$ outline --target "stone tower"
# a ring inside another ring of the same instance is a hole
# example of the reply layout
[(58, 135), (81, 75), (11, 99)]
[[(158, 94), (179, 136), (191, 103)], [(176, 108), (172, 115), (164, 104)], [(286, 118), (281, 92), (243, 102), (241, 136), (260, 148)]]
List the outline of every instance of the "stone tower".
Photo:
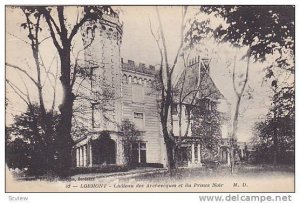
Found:
[(87, 47), (84, 52), (84, 61), (85, 67), (89, 73), (90, 81), (90, 90), (87, 96), (89, 97), (92, 111), (90, 126), (93, 130), (100, 131), (118, 131), (117, 126), (121, 121), (121, 68), (120, 47), (122, 39), (122, 24), (120, 23), (118, 14), (113, 11), (110, 7), (106, 8), (103, 8), (103, 15), (101, 20), (86, 23), (83, 28), (82, 33), (84, 46)]

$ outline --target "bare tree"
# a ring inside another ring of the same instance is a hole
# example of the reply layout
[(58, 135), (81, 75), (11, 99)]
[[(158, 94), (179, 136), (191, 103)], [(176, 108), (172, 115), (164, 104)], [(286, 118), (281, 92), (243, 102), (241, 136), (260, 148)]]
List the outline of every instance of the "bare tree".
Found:
[(46, 112), (43, 95), (43, 88), (41, 78), (41, 67), (39, 57), (40, 52), (39, 49), (40, 43), (39, 38), (39, 34), (41, 29), (40, 25), (41, 15), (38, 13), (33, 16), (34, 15), (25, 11), (27, 10), (21, 7), (22, 12), (25, 16), (25, 22), (21, 24), (22, 27), (27, 30), (28, 34), (28, 38), (30, 42), (26, 42), (26, 40), (21, 40), (23, 41), (30, 45), (32, 52), (33, 59), (34, 59), (37, 76), (37, 79), (35, 79), (24, 69), (6, 62), (6, 66), (9, 67), (13, 68), (19, 71), (20, 71), (32, 81), (37, 88), (38, 92), (40, 111), (42, 115), (43, 120), (42, 125), (44, 129), (45, 127), (45, 118)]
[[(172, 170), (175, 166), (174, 156), (174, 152), (176, 144), (176, 141), (173, 133), (172, 124), (173, 126), (172, 119), (172, 115), (170, 118), (170, 111), (173, 101), (173, 84), (174, 70), (176, 66), (181, 52), (184, 44), (184, 37), (183, 39), (185, 24), (185, 19), (187, 11), (187, 7), (183, 7), (182, 10), (181, 27), (180, 31), (181, 36), (180, 43), (178, 50), (173, 63), (170, 63), (168, 56), (168, 50), (166, 45), (166, 41), (165, 37), (164, 28), (162, 24), (160, 12), (157, 6), (156, 8), (156, 12), (159, 25), (158, 35), (155, 35), (152, 29), (151, 24), (150, 25), (151, 32), (157, 44), (161, 58), (159, 72), (159, 81), (161, 84), (161, 90), (160, 95), (161, 93), (160, 106), (160, 119), (162, 127), (162, 132), (164, 140), (166, 145), (168, 165), (168, 169), (170, 174), (172, 174)], [(171, 129), (169, 129), (169, 124), (171, 124)]]
[[(71, 151), (73, 144), (73, 140), (71, 136), (71, 132), (73, 111), (73, 105), (75, 97), (73, 90), (73, 86), (75, 82), (77, 71), (76, 64), (72, 68), (71, 61), (71, 55), (72, 43), (76, 34), (78, 33), (79, 29), (83, 26), (85, 22), (102, 18), (103, 9), (109, 9), (109, 7), (103, 6), (104, 7), (92, 6), (82, 6), (82, 18), (77, 17), (76, 24), (70, 29), (67, 21), (66, 20), (64, 6), (55, 6), (56, 12), (50, 7), (41, 6), (41, 7), (32, 8), (44, 17), (47, 25), (54, 45), (57, 50), (60, 60), (60, 80), (63, 91), (62, 102), (59, 108), (61, 115), (60, 123), (58, 129), (58, 133), (61, 140), (59, 143), (59, 167), (60, 176), (64, 177), (68, 175), (70, 169), (72, 164)], [(58, 18), (58, 22), (54, 20)]]
[[(24, 98), (20, 97), (27, 105), (28, 107), (33, 105), (30, 99), (29, 91), (26, 84), (23, 79), (23, 76), (27, 77), (35, 86), (37, 88), (39, 104), (40, 111), (41, 117), (41, 125), (46, 133), (48, 127), (47, 124), (48, 123), (46, 113), (46, 109), (44, 100), (43, 89), (47, 80), (49, 81), (49, 83), (53, 90), (53, 99), (51, 109), (52, 113), (55, 107), (56, 84), (57, 76), (57, 70), (55, 74), (50, 71), (52, 63), (49, 66), (49, 68), (46, 67), (43, 61), (40, 51), (40, 46), (45, 39), (40, 40), (41, 24), (41, 14), (37, 12), (30, 12), (24, 7), (20, 7), (25, 17), (25, 22), (20, 25), (27, 31), (29, 42), (25, 39), (21, 39), (13, 35), (10, 35), (22, 41), (30, 46), (32, 55), (34, 62), (35, 67), (36, 78), (29, 72), (27, 71), (25, 67), (20, 67), (12, 64), (8, 62), (5, 63), (7, 67), (12, 68), (22, 73), (21, 79), (26, 90), (26, 94), (19, 88), (7, 79), (7, 82), (14, 91), (16, 93), (20, 93), (27, 98), (27, 101), (24, 100)], [(43, 82), (42, 74), (45, 74), (46, 78)], [(52, 75), (53, 79), (52, 81), (49, 75)], [(54, 55), (52, 62), (53, 62), (56, 57)]]
[[(39, 47), (40, 43), (48, 38), (52, 39), (53, 44), (57, 51), (60, 61), (60, 80), (63, 91), (62, 105), (59, 105), (60, 115), (60, 123), (58, 127), (58, 133), (61, 140), (58, 143), (58, 148), (59, 172), (61, 176), (67, 176), (71, 165), (71, 149), (73, 145), (73, 141), (70, 134), (72, 125), (73, 105), (75, 97), (73, 90), (76, 79), (76, 75), (78, 74), (77, 59), (73, 65), (71, 58), (72, 43), (75, 36), (78, 32), (85, 22), (100, 19), (102, 18), (103, 11), (111, 8), (107, 6), (81, 6), (78, 8), (82, 10), (82, 14), (78, 13), (76, 22), (74, 26), (70, 28), (69, 24), (65, 15), (64, 6), (57, 6), (53, 7), (39, 6), (29, 7), (23, 6), (21, 8), (26, 18), (25, 22), (21, 25), (28, 31), (29, 35), (28, 35), (32, 49), (34, 59), (36, 63), (37, 77), (36, 81), (25, 69), (6, 63), (6, 65), (19, 70), (28, 77), (37, 86), (39, 95), (41, 109), (44, 115), (45, 111), (45, 107), (43, 97), (43, 84), (41, 80), (41, 73), (42, 67), (47, 70), (43, 65), (43, 62), (40, 56)], [(44, 24), (48, 27), (48, 34), (51, 36), (39, 41), (39, 33), (41, 30), (42, 19)], [(52, 107), (54, 107), (55, 101), (54, 99)], [(56, 85), (52, 86), (55, 90)]]
[(248, 82), (249, 77), (249, 73), (250, 61), (251, 52), (250, 48), (249, 48), (246, 55), (245, 56), (246, 60), (247, 60), (245, 73), (243, 78), (241, 81), (237, 81), (236, 72), (236, 67), (237, 53), (235, 54), (233, 67), (232, 76), (232, 83), (235, 95), (236, 95), (236, 101), (234, 109), (234, 113), (232, 121), (232, 130), (230, 138), (230, 163), (231, 173), (235, 172), (234, 171), (235, 157), (234, 149), (235, 149), (234, 143), (235, 144), (237, 140), (237, 135), (236, 135), (238, 127), (239, 116), (240, 112), (240, 107), (243, 95), (244, 95), (245, 89)]

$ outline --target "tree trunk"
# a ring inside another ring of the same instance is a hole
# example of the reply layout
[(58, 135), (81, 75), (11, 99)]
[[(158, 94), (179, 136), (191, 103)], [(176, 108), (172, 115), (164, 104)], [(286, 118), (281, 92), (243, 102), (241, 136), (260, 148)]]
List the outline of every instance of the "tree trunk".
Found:
[(63, 99), (62, 103), (59, 107), (60, 112), (61, 116), (58, 128), (58, 144), (57, 142), (58, 150), (58, 166), (57, 170), (59, 175), (62, 177), (67, 177), (72, 166), (72, 162), (71, 151), (73, 144), (73, 140), (71, 135), (72, 119), (73, 109), (73, 105), (75, 97), (72, 91), (70, 80), (70, 47), (67, 47), (60, 52), (61, 68), (61, 76), (60, 78), (63, 90)]
[(170, 141), (166, 141), (167, 156), (168, 160), (168, 171), (170, 176), (171, 176), (174, 174), (172, 173), (175, 166), (174, 155), (174, 146), (173, 141), (169, 140)]
[[(278, 114), (276, 110), (277, 109), (274, 109), (274, 113), (275, 125), (273, 125), (273, 148), (274, 146), (273, 153), (273, 164), (274, 166), (278, 164), (278, 152), (279, 154), (278, 145), (278, 139), (277, 128), (278, 122), (277, 124), (278, 119), (277, 116), (278, 118)], [(278, 93), (277, 88), (276, 86), (274, 90), (273, 90), (276, 95), (277, 91)], [(276, 101), (275, 106), (279, 105), (278, 104)]]
[(234, 163), (235, 165), (234, 160), (234, 150), (233, 141), (231, 141), (230, 154), (230, 171), (232, 175), (234, 172)]
[(179, 152), (181, 148), (182, 138), (182, 119), (181, 121), (182, 117), (182, 104), (180, 101), (179, 105), (178, 120), (178, 124), (179, 132), (175, 148), (175, 150), (174, 154), (175, 158), (174, 157), (175, 164), (174, 168), (176, 168), (177, 169), (179, 165), (180, 160), (181, 162)]
[(241, 99), (241, 95), (239, 95), (237, 99), (237, 102), (235, 107), (235, 111), (234, 115), (233, 122), (232, 134), (230, 140), (230, 162), (231, 174), (233, 174), (234, 170), (234, 166), (235, 162), (234, 157), (235, 159), (234, 152), (234, 143), (236, 140), (236, 134), (238, 125), (238, 121), (239, 111)]
[(181, 121), (182, 117), (182, 104), (180, 101), (179, 106), (178, 120), (179, 134), (179, 141), (181, 141), (182, 131), (182, 119)]
[(278, 153), (279, 155), (278, 150), (278, 141), (277, 130), (275, 126), (274, 130), (273, 141), (274, 146), (273, 159), (273, 164), (274, 166), (278, 164)]
[[(169, 137), (174, 135), (170, 135), (168, 131), (168, 117), (164, 116), (161, 114), (161, 120), (163, 136), (166, 146), (167, 155), (168, 167), (168, 171), (171, 177), (172, 175), (172, 169), (175, 167), (174, 154), (175, 140), (173, 140)], [(161, 113), (165, 110), (163, 109), (161, 109)], [(167, 108), (169, 108), (168, 106)], [(165, 107), (166, 109), (166, 106)]]

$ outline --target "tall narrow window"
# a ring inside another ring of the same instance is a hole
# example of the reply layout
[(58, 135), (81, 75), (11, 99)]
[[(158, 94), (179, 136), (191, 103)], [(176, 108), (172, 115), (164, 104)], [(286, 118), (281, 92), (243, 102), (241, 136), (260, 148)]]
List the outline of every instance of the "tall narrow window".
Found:
[(92, 128), (100, 128), (100, 116), (98, 107), (99, 103), (92, 103)]
[(171, 109), (172, 115), (178, 115), (177, 104), (172, 104)]
[(148, 162), (146, 160), (146, 143), (142, 142), (138, 142), (136, 143), (132, 143), (132, 160), (134, 165), (146, 164), (144, 163)]
[(91, 91), (94, 92), (95, 90), (95, 84), (96, 86), (95, 79), (95, 73), (98, 67), (90, 67), (89, 71), (88, 75), (89, 74), (90, 79)]
[(187, 119), (188, 117), (191, 113), (191, 107), (189, 105), (185, 105), (185, 112), (184, 112)]
[(204, 105), (205, 110), (210, 111), (211, 109), (211, 103), (210, 99), (205, 98), (202, 103), (202, 105)]
[(210, 110), (213, 111), (216, 109), (216, 102), (211, 101)]
[(207, 98), (206, 103), (206, 109), (209, 110), (210, 110), (210, 102)]
[(138, 130), (144, 130), (144, 123), (145, 125), (144, 118), (144, 114), (142, 113), (134, 112), (134, 123), (136, 126)]
[(146, 143), (140, 143), (140, 163), (144, 163), (142, 164), (146, 163)]

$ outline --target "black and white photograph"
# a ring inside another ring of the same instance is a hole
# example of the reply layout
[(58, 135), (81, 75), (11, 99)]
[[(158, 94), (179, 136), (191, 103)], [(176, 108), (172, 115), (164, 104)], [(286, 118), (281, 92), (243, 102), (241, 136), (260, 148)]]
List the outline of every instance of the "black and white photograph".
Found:
[(95, 5), (5, 5), (5, 192), (12, 192), (177, 192), (295, 192), (295, 5)]

